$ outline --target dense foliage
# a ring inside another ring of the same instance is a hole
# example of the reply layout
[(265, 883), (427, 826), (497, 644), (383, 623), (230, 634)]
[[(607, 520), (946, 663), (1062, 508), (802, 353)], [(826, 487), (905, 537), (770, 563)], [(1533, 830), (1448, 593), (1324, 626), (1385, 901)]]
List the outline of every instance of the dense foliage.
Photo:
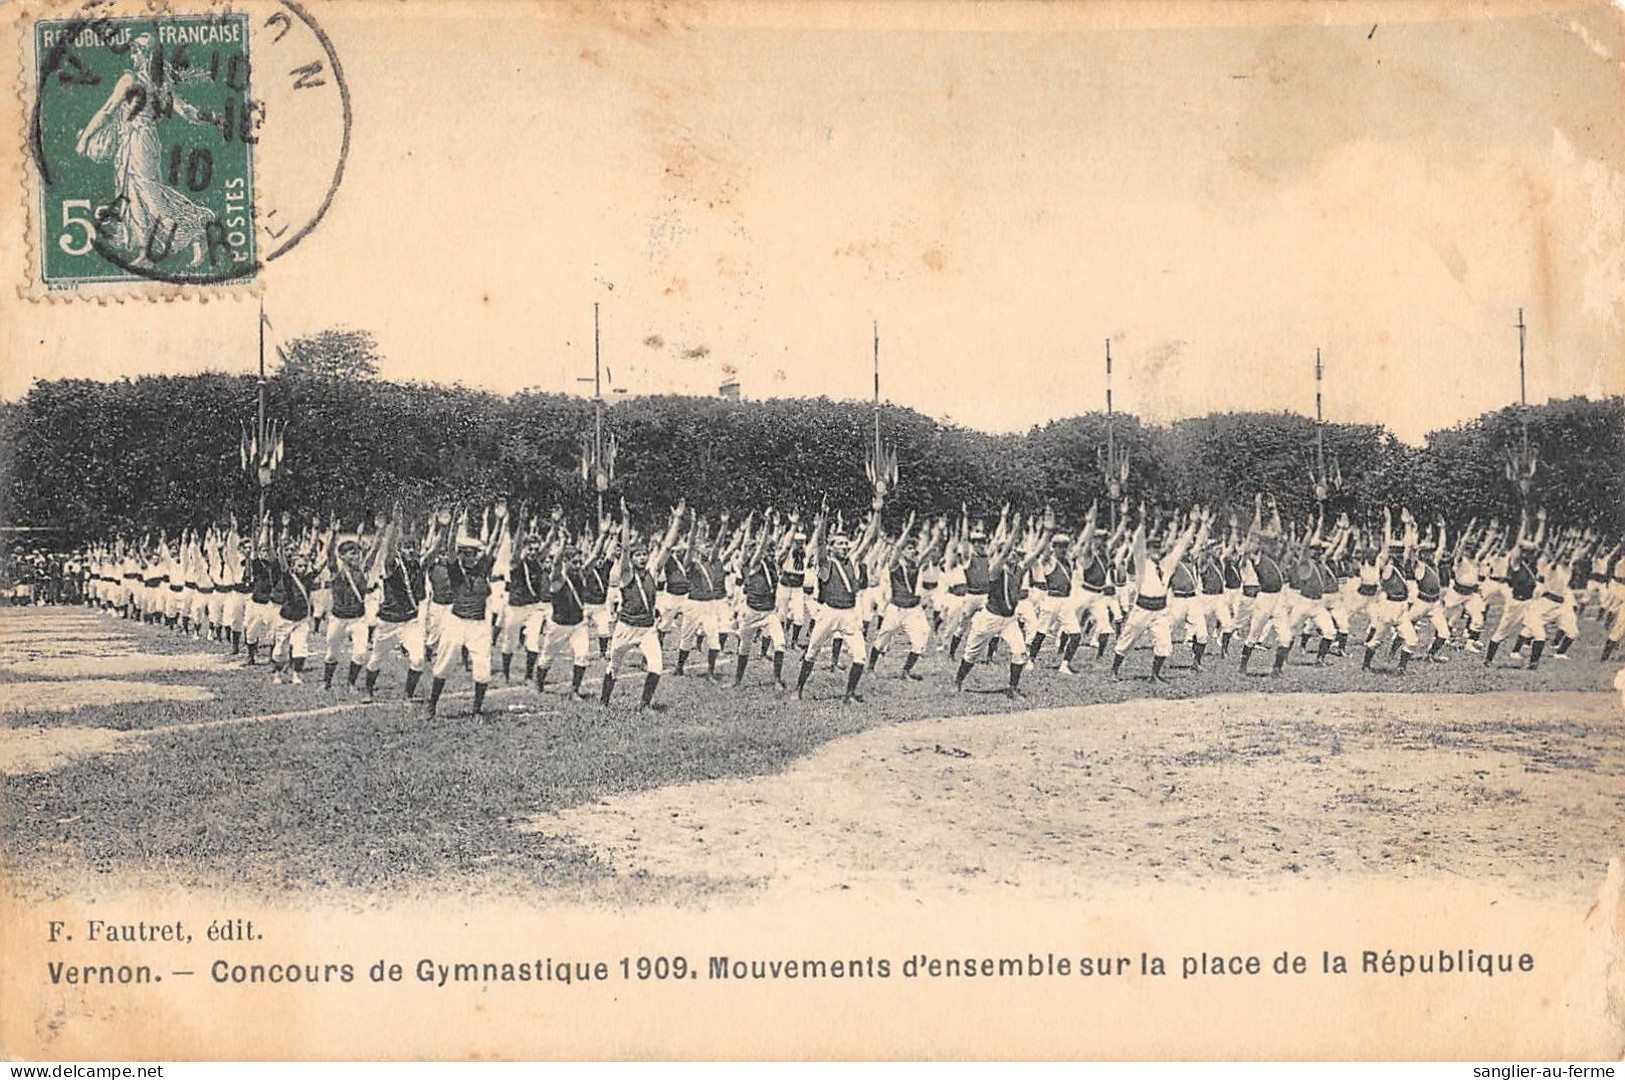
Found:
[[(524, 393), (506, 397), (457, 386), (409, 384), (337, 375), (305, 356), (270, 379), (270, 415), (289, 420), (287, 465), (270, 489), (269, 506), (303, 514), (382, 509), (398, 497), (413, 507), (506, 495), (584, 515), (594, 500), (579, 474), (580, 436), (592, 426), (591, 402), (562, 395)], [(252, 513), (257, 489), (239, 466), (239, 424), (254, 413), (253, 378), (208, 374), (101, 382), (70, 380), (42, 382), (0, 414), (0, 521), (51, 530), (51, 541), (66, 542), (106, 532), (199, 524), (228, 508), (244, 518)], [(638, 515), (654, 518), (681, 495), (702, 511), (815, 507), (823, 494), (851, 515), (868, 503), (863, 452), (872, 437), (872, 410), (864, 404), (819, 400), (734, 401), (657, 395), (616, 402), (605, 421), (621, 446), (612, 495), (624, 494)], [(905, 511), (996, 513), (1002, 502), (1033, 509), (1050, 500), (1070, 524), (1106, 489), (1099, 458), (1106, 418), (1094, 413), (1049, 423), (1018, 436), (997, 436), (945, 425), (908, 409), (887, 406), (883, 431), (898, 453), (901, 482), (889, 506)], [(1156, 502), (1246, 506), (1255, 491), (1273, 491), (1295, 515), (1312, 506), (1313, 423), (1293, 414), (1226, 413), (1154, 427), (1120, 414), (1115, 439), (1131, 453), (1130, 496)], [(1407, 446), (1378, 426), (1327, 424), (1325, 452), (1344, 480), (1327, 507), (1362, 517), (1403, 502), (1423, 517), (1515, 516), (1519, 491), (1505, 476), (1505, 446), (1518, 440), (1518, 410), (1509, 408), (1430, 435), (1424, 447)], [(1625, 527), (1625, 398), (1575, 399), (1530, 409), (1530, 438), (1542, 451), (1532, 497), (1562, 520), (1588, 522), (1616, 533)], [(367, 360), (366, 341), (346, 341), (349, 361)]]

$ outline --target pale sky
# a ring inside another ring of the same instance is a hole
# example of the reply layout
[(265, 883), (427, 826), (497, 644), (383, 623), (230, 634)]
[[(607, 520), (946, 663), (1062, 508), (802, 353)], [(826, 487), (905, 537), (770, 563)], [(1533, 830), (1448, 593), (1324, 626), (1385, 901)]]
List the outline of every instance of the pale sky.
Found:
[[(1325, 353), (1327, 419), (1384, 423), (1407, 440), (1517, 399), (1517, 308), (1529, 322), (1530, 400), (1625, 392), (1625, 79), (1625, 16), (1604, 5), (1430, 23), (1405, 6), (1342, 7), (1323, 25), (1268, 25), (1289, 10), (1253, 6), (1227, 26), (1145, 28), (1151, 7), (958, 9), (952, 27), (921, 5), (873, 8), (864, 29), (840, 29), (845, 7), (587, 9), (475, 3), (463, 5), (312, 5), (344, 63), (354, 101), (353, 144), (343, 185), (325, 222), (264, 276), (267, 313), (284, 338), (336, 325), (370, 329), (383, 347), (386, 377), (572, 391), (591, 370), (592, 303), (602, 303), (604, 356), (619, 385), (636, 392), (713, 392), (731, 365), (748, 396), (868, 397), (872, 320), (879, 320), (885, 397), (974, 427), (1003, 432), (1102, 407), (1102, 341), (1113, 338), (1118, 407), (1157, 421), (1230, 409), (1313, 410), (1313, 350)], [(253, 368), (256, 324), (252, 303), (27, 304), (7, 294), (0, 393), (14, 399), (36, 378)], [(8, 202), (4, 267), (21, 276), (22, 220)], [(1181, 21), (1223, 16), (1192, 7)]]

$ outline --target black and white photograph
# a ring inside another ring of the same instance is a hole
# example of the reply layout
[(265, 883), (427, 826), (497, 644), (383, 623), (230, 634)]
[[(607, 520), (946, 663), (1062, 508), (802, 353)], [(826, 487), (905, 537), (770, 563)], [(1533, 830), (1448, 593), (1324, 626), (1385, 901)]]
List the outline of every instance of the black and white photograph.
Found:
[(1625, 1046), (1625, 21), (1618, 4), (634, 3), (124, 0), (0, 9), (7, 199), (0, 227), (0, 1053), (20, 1061), (699, 1059), (1344, 1059), (1617, 1061)]

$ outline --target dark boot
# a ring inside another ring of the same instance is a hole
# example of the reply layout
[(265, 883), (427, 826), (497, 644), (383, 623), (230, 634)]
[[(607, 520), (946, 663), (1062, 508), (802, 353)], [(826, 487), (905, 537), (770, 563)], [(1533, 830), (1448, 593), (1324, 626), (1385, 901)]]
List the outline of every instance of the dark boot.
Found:
[(527, 650), (526, 657), (525, 677), (527, 681), (531, 680), (534, 676), (538, 655), (537, 651)]
[(1243, 645), (1240, 664), (1238, 669), (1241, 674), (1246, 674), (1249, 661), (1254, 649), (1253, 645), (1244, 643)]
[(968, 660), (960, 662), (954, 681), (955, 689), (961, 691), (963, 690), (965, 681), (969, 674), (974, 668), (974, 664)]
[(509, 652), (502, 653), (502, 675), (505, 684), (511, 683), (511, 671), (513, 659), (513, 654)]
[(1373, 662), (1376, 651), (1374, 647), (1369, 645), (1365, 647), (1362, 668), (1363, 671), (1369, 672), (1373, 670)]
[(583, 697), (581, 686), (587, 669), (585, 665), (576, 664), (572, 667), (571, 690), (572, 696), (578, 699)]
[(478, 717), (483, 716), (483, 704), (487, 688), (487, 683), (475, 682), (473, 689), (473, 716)]
[(1202, 663), (1207, 645), (1205, 642), (1196, 642), (1193, 646), (1193, 670), (1199, 672), (1203, 671)]
[(600, 701), (601, 705), (607, 707), (610, 702), (611, 696), (615, 683), (615, 677), (606, 671), (601, 689), (600, 696)]
[(1327, 657), (1331, 650), (1333, 642), (1332, 639), (1322, 638), (1319, 644), (1316, 660), (1316, 664), (1323, 666)]
[(1532, 642), (1530, 648), (1530, 655), (1528, 663), (1528, 669), (1533, 670), (1537, 668), (1544, 651), (1546, 643), (1544, 640), (1537, 639)]
[(1098, 635), (1096, 643), (1096, 660), (1098, 661), (1104, 658), (1110, 635), (1102, 633)]
[(352, 690), (356, 687), (358, 678), (362, 665), (355, 662), (350, 662), (348, 670), (348, 685)]
[(1162, 672), (1164, 666), (1167, 658), (1154, 654), (1152, 664), (1152, 676), (1154, 681), (1161, 682), (1167, 681)]
[(1124, 653), (1119, 652), (1114, 654), (1111, 670), (1111, 673), (1114, 678), (1121, 678), (1121, 668), (1125, 657)]
[(1276, 647), (1275, 660), (1272, 674), (1279, 675), (1283, 672), (1285, 663), (1291, 651), (1291, 646), (1289, 645)]
[(863, 702), (863, 697), (858, 692), (858, 685), (864, 671), (864, 665), (860, 662), (853, 662), (849, 668), (845, 695), (843, 700), (848, 702), (852, 701)]
[(742, 650), (738, 656), (736, 662), (735, 675), (733, 684), (736, 688), (741, 685), (746, 672), (749, 660), (749, 656), (747, 652)]
[(250, 667), (257, 663), (257, 657), (259, 646), (255, 643), (250, 643), (246, 645), (247, 651), (247, 662)]
[(1398, 673), (1404, 676), (1408, 671), (1408, 664), (1412, 655), (1409, 648), (1403, 648), (1400, 654), (1399, 661)]
[(1441, 662), (1440, 656), (1446, 640), (1442, 637), (1436, 636), (1429, 647), (1428, 658), (1431, 662)]
[(963, 638), (959, 635), (954, 635), (951, 639), (948, 654), (950, 659), (955, 658)]
[(1009, 678), (1006, 695), (1012, 698), (1020, 694), (1019, 683), (1026, 664), (1012, 662), (1009, 666)]
[(810, 660), (804, 659), (801, 664), (799, 670), (796, 691), (798, 698), (802, 696), (806, 685), (810, 677), (813, 668), (813, 664)]
[(1233, 636), (1233, 631), (1226, 631), (1221, 634), (1221, 659), (1228, 658), (1230, 646)]
[(406, 675), (404, 690), (404, 695), (407, 700), (413, 700), (422, 673), (420, 669), (409, 669)]
[(1601, 656), (1601, 662), (1607, 663), (1612, 657), (1616, 650), (1619, 643), (1614, 640), (1606, 640)]
[(331, 690), (333, 679), (337, 666), (337, 662), (326, 662), (324, 666), (323, 683), (324, 689)]
[(432, 681), (428, 709), (428, 714), (431, 718), (437, 716), (438, 705), (445, 683), (445, 678), (435, 677)]
[(648, 709), (663, 710), (664, 706), (654, 702), (654, 696), (660, 680), (660, 675), (649, 673), (645, 677), (641, 700), (640, 709)]
[(1494, 660), (1501, 643), (1492, 639), (1487, 646), (1484, 663), (1485, 666), (1490, 666)]
[(869, 655), (868, 666), (871, 671), (877, 670), (880, 656), (880, 652), (878, 648), (871, 648)]
[(679, 650), (674, 671), (674, 675), (680, 677), (686, 676), (685, 666), (689, 655), (689, 650)]
[(920, 658), (921, 654), (912, 651), (907, 654), (902, 670), (902, 674), (904, 678), (915, 681), (920, 681), (924, 677), (914, 673), (913, 669)]
[(785, 652), (782, 650), (776, 650), (773, 654), (773, 673), (776, 685), (781, 689), (784, 689), (786, 685), (783, 679), (782, 670), (785, 657)]
[[(716, 667), (716, 663), (719, 653), (719, 649), (713, 648), (708, 650), (707, 655), (707, 677), (713, 680), (717, 678)], [(742, 656), (746, 650), (740, 650)]]
[(367, 701), (371, 701), (373, 697), (379, 673), (377, 670), (367, 670), (364, 682), (364, 695)]
[(1036, 660), (1041, 653), (1046, 636), (1042, 631), (1034, 634), (1028, 649), (1028, 656), (1030, 660)]

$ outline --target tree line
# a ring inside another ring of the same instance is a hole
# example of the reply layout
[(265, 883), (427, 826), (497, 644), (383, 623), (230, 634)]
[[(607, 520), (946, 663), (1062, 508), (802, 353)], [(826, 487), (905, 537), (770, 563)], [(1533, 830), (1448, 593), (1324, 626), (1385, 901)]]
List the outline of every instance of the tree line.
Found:
[[(289, 421), (286, 463), (270, 489), (268, 506), (300, 516), (382, 511), (399, 499), (410, 509), (507, 497), (585, 517), (593, 513), (594, 490), (580, 478), (580, 436), (592, 428), (592, 402), (572, 396), (526, 392), (504, 396), (465, 387), (380, 380), (365, 363), (339, 374), (295, 360), (269, 379), (270, 415)], [(254, 378), (201, 373), (114, 381), (46, 380), (0, 411), (0, 519), (7, 525), (47, 529), (52, 542), (205, 523), (229, 510), (245, 521), (253, 515), (258, 488), (239, 466), (240, 423), (254, 414)], [(653, 519), (683, 495), (700, 513), (743, 512), (769, 505), (811, 511), (825, 494), (850, 517), (862, 512), (871, 497), (864, 462), (874, 419), (869, 405), (825, 399), (743, 400), (652, 395), (616, 402), (605, 414), (620, 447), (611, 498), (624, 495), (636, 514)], [(1051, 502), (1072, 526), (1092, 499), (1107, 499), (1100, 453), (1107, 419), (1097, 412), (1052, 422), (1018, 435), (988, 435), (888, 404), (882, 430), (898, 456), (900, 481), (888, 504), (898, 513), (996, 515), (1003, 502), (1030, 511)], [(1506, 447), (1520, 441), (1520, 411), (1512, 406), (1428, 435), (1422, 447), (1405, 444), (1379, 425), (1326, 424), (1326, 460), (1343, 482), (1328, 493), (1327, 511), (1371, 521), (1385, 505), (1407, 505), (1423, 519), (1516, 518), (1521, 498), (1506, 474)], [(1299, 519), (1313, 508), (1314, 421), (1291, 413), (1221, 413), (1158, 427), (1118, 413), (1114, 438), (1130, 454), (1129, 498), (1154, 504), (1249, 507), (1254, 491), (1272, 492)], [(1625, 398), (1560, 400), (1528, 409), (1529, 435), (1541, 455), (1530, 498), (1562, 521), (1589, 524), (1616, 535), (1625, 529)]]

